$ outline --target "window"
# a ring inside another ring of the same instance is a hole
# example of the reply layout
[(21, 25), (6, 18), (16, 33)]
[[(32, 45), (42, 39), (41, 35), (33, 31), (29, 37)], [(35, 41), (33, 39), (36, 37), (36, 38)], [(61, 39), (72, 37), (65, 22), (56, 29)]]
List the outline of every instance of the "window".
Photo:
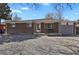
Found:
[(38, 23), (36, 27), (38, 31), (39, 29), (40, 31), (40, 25)]
[(6, 29), (5, 25), (4, 27), (3, 25), (3, 29)]
[(52, 29), (52, 24), (46, 24), (46, 29)]
[(15, 24), (13, 24), (12, 27), (15, 28)]
[(15, 28), (16, 27), (15, 23), (12, 23), (12, 28)]
[(29, 24), (29, 27), (32, 27), (32, 24)]
[(51, 29), (52, 28), (52, 24), (48, 24), (48, 28)]
[(67, 25), (67, 23), (66, 22), (62, 22), (61, 25)]
[(70, 24), (66, 23), (67, 26)]
[(29, 27), (27, 28), (32, 27), (32, 24), (30, 23), (26, 23), (26, 27)]
[(68, 23), (69, 25), (73, 25), (75, 23)]

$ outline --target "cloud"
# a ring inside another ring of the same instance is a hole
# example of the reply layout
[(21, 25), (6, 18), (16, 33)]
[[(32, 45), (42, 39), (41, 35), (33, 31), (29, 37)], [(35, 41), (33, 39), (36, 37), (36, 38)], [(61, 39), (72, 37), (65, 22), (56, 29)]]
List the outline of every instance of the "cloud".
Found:
[(21, 10), (29, 10), (31, 8), (26, 7), (22, 7)]
[(51, 5), (49, 4), (51, 3), (42, 3), (42, 5), (47, 6)]
[(74, 13), (75, 15), (79, 15), (79, 13), (77, 12)]
[(11, 9), (12, 11), (12, 13), (22, 13), (21, 10), (15, 9)]

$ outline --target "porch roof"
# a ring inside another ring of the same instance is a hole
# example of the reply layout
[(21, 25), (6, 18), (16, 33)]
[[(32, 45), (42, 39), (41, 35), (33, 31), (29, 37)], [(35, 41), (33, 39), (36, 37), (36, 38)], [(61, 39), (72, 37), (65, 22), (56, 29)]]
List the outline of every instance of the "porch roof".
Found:
[(33, 23), (51, 23), (60, 22), (60, 20), (34, 20)]

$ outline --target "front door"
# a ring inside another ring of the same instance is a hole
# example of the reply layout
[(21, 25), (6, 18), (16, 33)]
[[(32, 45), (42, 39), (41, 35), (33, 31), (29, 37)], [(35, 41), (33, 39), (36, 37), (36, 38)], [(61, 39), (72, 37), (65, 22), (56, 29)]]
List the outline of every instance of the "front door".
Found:
[(36, 24), (36, 32), (39, 32), (37, 33), (41, 32), (41, 24)]

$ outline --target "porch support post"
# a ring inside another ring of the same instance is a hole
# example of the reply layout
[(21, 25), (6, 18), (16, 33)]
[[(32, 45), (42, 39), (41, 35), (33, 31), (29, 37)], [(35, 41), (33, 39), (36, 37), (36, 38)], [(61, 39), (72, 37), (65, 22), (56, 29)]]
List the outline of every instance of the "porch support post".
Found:
[(62, 35), (60, 27), (61, 25), (58, 21), (58, 34), (61, 35)]
[(44, 27), (45, 29), (44, 24), (45, 23), (41, 23), (41, 32), (44, 33), (45, 32)]
[(60, 24), (58, 22), (58, 33), (61, 33), (59, 32), (60, 28), (59, 30)]
[(35, 27), (33, 22), (32, 24), (32, 34), (36, 33), (35, 32)]

